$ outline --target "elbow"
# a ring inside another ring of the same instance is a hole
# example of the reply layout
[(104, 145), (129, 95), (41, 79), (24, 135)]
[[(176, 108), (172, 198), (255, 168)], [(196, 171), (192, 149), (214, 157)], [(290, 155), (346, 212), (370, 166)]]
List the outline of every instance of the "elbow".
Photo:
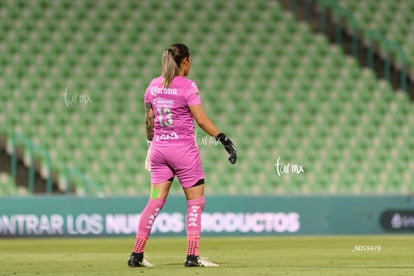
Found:
[(204, 130), (208, 124), (208, 121), (206, 120), (196, 120), (197, 124), (200, 128)]

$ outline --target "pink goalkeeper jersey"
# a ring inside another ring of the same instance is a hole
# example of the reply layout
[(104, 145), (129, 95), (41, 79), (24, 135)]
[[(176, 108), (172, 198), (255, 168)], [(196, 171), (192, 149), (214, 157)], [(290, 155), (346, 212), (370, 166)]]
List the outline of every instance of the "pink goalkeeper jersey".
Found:
[(193, 81), (177, 75), (173, 80), (171, 86), (167, 88), (163, 88), (162, 83), (162, 77), (159, 77), (152, 80), (146, 90), (144, 98), (144, 102), (151, 103), (154, 113), (154, 134), (153, 141), (158, 145), (167, 145), (181, 141), (195, 141), (194, 132), (194, 125), (192, 116), (188, 106), (200, 104), (201, 101), (197, 85)]

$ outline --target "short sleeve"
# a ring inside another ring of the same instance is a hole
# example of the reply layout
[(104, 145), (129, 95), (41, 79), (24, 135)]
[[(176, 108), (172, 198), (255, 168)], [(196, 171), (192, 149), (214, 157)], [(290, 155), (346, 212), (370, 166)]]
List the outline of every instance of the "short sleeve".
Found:
[(153, 95), (151, 95), (151, 87), (152, 87), (157, 84), (156, 83), (157, 79), (155, 79), (151, 80), (151, 81), (147, 87), (145, 91), (144, 98), (144, 103), (151, 103), (153, 98)]
[(200, 93), (197, 86), (195, 82), (191, 81), (189, 82), (189, 86), (185, 94), (185, 98), (187, 102), (187, 105), (190, 106), (201, 104), (201, 100)]
[(144, 103), (146, 103), (151, 102), (150, 97), (149, 98), (150, 93), (148, 93), (148, 89), (146, 89), (144, 96)]

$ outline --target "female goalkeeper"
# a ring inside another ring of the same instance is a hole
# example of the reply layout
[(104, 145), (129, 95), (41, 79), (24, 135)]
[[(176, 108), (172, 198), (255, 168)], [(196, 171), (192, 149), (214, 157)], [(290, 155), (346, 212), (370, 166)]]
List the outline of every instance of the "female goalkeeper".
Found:
[(144, 96), (146, 129), (149, 148), (149, 153), (151, 177), (151, 186), (150, 197), (140, 217), (133, 251), (128, 260), (128, 265), (132, 267), (153, 266), (144, 257), (145, 246), (155, 220), (164, 205), (174, 178), (177, 177), (184, 191), (187, 202), (186, 227), (188, 245), (187, 250), (187, 255), (184, 265), (188, 267), (201, 266), (218, 266), (213, 263), (199, 257), (199, 246), (201, 227), (201, 217), (205, 202), (204, 191), (204, 174), (194, 131), (193, 118), (202, 130), (222, 143), (225, 149), (230, 155), (229, 160), (231, 164), (236, 164), (237, 152), (231, 140), (217, 128), (205, 113), (201, 104), (200, 96), (197, 86), (193, 81), (186, 78), (190, 70), (191, 64), (191, 57), (188, 47), (183, 44), (174, 44), (164, 50), (162, 58), (162, 75), (152, 80), (147, 88)]

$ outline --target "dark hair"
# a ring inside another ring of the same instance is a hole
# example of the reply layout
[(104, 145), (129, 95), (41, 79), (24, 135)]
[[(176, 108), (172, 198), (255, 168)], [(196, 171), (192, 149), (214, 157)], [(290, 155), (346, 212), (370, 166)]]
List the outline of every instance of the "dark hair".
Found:
[(162, 76), (163, 78), (162, 83), (163, 87), (169, 87), (174, 77), (178, 75), (178, 70), (181, 63), (183, 59), (190, 57), (190, 53), (188, 48), (185, 44), (177, 43), (173, 44), (166, 49), (164, 51), (162, 59)]

